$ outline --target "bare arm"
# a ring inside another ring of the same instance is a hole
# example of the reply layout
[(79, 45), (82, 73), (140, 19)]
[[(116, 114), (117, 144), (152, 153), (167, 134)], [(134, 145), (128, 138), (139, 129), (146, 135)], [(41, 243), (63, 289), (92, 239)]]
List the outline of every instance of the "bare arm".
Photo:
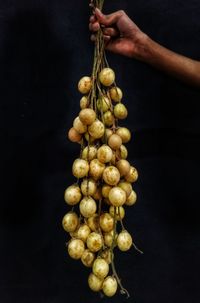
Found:
[[(94, 32), (98, 30), (100, 26), (103, 26), (103, 31), (107, 49), (113, 52), (137, 59), (147, 63), (188, 84), (200, 87), (200, 62), (178, 54), (162, 46), (154, 41), (139, 29), (135, 23), (126, 15), (124, 11), (118, 11), (109, 15), (103, 15), (97, 8), (95, 11), (95, 16), (90, 17), (90, 29)], [(96, 39), (94, 33), (91, 37), (92, 41)]]

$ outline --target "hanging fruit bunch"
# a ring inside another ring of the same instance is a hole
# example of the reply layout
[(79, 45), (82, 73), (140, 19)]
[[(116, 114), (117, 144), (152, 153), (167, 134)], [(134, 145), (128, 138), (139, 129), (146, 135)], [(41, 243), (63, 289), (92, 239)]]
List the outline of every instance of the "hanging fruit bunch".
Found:
[[(63, 229), (70, 234), (71, 239), (67, 244), (68, 252), (71, 258), (81, 261), (84, 266), (90, 267), (92, 271), (88, 278), (89, 287), (96, 292), (102, 291), (106, 296), (110, 297), (114, 295), (119, 287), (122, 294), (129, 296), (128, 291), (123, 287), (115, 269), (114, 258), (114, 250), (118, 249), (123, 252), (127, 251), (133, 246), (138, 250), (134, 243), (131, 235), (125, 228), (123, 222), (126, 208), (135, 204), (137, 197), (132, 185), (138, 178), (138, 172), (127, 160), (128, 152), (125, 144), (131, 140), (131, 133), (129, 129), (118, 124), (127, 117), (128, 113), (126, 106), (122, 102), (123, 94), (121, 89), (116, 86), (114, 70), (110, 68), (106, 59), (103, 34), (101, 29), (97, 32), (94, 54), (94, 62), (91, 76), (85, 76), (81, 78), (78, 84), (78, 90), (83, 95), (80, 101), (80, 112), (73, 122), (73, 127), (68, 131), (68, 139), (81, 145), (80, 157), (73, 161), (72, 172), (77, 182), (71, 185), (65, 190), (64, 197), (66, 203), (72, 207), (72, 210), (65, 215), (62, 221)], [(103, 0), (92, 1), (92, 5), (101, 9), (103, 5)]]

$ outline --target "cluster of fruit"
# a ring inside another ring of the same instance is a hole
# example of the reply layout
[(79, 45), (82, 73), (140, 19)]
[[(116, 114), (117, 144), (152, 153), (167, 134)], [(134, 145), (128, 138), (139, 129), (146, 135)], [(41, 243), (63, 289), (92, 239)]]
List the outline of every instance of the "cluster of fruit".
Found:
[(115, 73), (110, 67), (104, 67), (99, 72), (96, 78), (92, 77), (82, 77), (78, 84), (78, 90), (84, 95), (80, 101), (80, 110), (79, 115), (73, 120), (73, 126), (68, 133), (68, 138), (73, 142), (77, 142), (81, 144), (81, 150), (80, 157), (75, 160), (73, 164), (72, 171), (73, 175), (77, 178), (77, 182), (66, 189), (64, 194), (64, 198), (67, 204), (72, 206), (72, 210), (65, 215), (62, 222), (63, 228), (70, 234), (71, 239), (68, 243), (68, 252), (71, 258), (76, 259), (81, 259), (82, 263), (87, 267), (92, 267), (92, 272), (89, 276), (88, 281), (89, 287), (94, 291), (102, 291), (105, 295), (110, 297), (115, 294), (119, 285), (122, 291), (124, 290), (115, 270), (114, 263), (114, 254), (113, 252), (116, 246), (122, 251), (128, 251), (134, 243), (129, 232), (125, 229), (122, 221), (125, 215), (125, 207), (130, 206), (135, 204), (137, 197), (131, 185), (138, 179), (138, 173), (135, 167), (131, 166), (127, 160), (128, 152), (125, 144), (131, 140), (131, 132), (125, 127), (118, 126), (118, 121), (126, 118), (128, 113), (127, 109), (122, 102), (123, 95), (121, 89), (115, 85)]

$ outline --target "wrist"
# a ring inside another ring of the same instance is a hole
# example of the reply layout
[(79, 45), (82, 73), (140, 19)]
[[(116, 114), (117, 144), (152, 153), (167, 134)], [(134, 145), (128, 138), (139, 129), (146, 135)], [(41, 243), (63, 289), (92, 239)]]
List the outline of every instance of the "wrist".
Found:
[(149, 48), (150, 48), (151, 41), (150, 37), (146, 34), (142, 32), (139, 32), (138, 34), (134, 36), (133, 40), (133, 44), (132, 57), (138, 60), (142, 61), (146, 61), (148, 58), (150, 52)]

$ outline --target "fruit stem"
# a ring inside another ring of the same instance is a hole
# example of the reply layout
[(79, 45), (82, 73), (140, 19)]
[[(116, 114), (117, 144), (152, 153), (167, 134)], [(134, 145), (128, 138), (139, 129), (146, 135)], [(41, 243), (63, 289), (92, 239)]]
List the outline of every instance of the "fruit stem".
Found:
[(115, 244), (116, 238), (116, 229), (117, 225), (116, 212), (116, 207), (114, 207), (114, 230), (112, 243), (111, 247), (110, 251), (111, 249), (111, 264), (113, 275), (117, 281), (118, 284), (120, 288), (120, 293), (124, 295), (124, 293), (127, 297), (128, 298), (130, 297), (129, 292), (124, 288), (118, 275), (116, 271), (114, 260), (114, 254), (113, 252)]

